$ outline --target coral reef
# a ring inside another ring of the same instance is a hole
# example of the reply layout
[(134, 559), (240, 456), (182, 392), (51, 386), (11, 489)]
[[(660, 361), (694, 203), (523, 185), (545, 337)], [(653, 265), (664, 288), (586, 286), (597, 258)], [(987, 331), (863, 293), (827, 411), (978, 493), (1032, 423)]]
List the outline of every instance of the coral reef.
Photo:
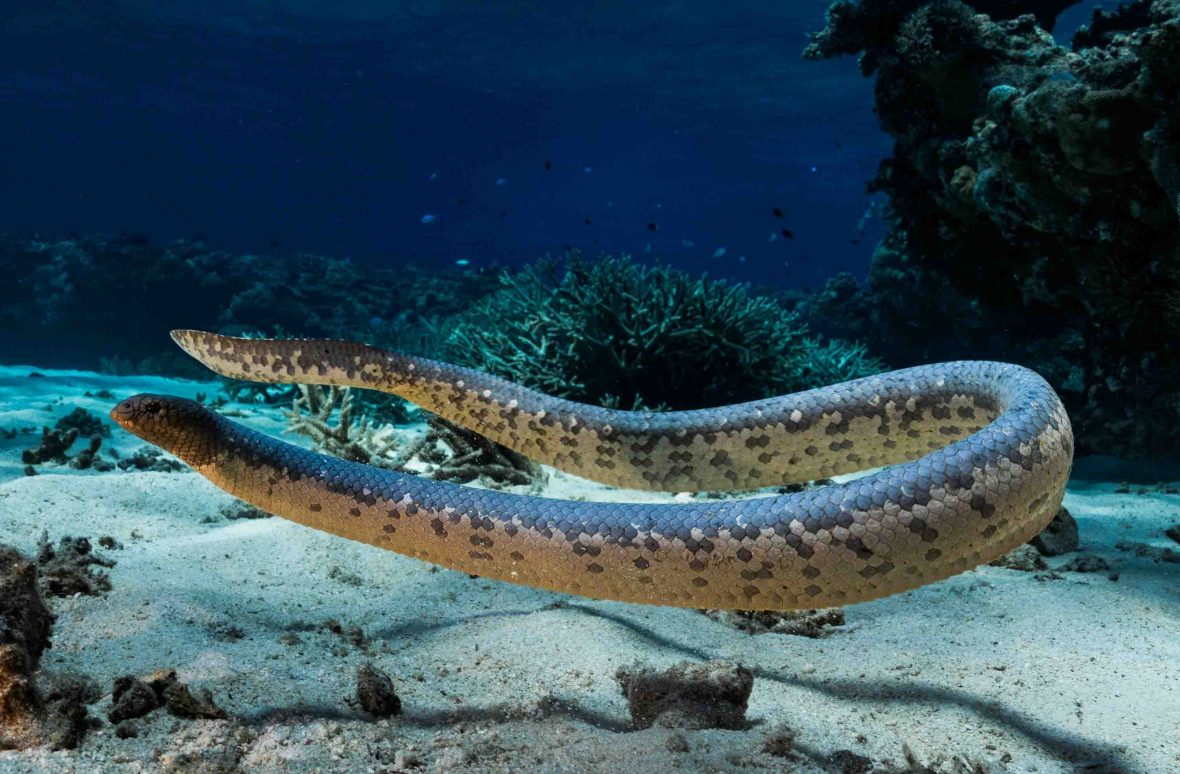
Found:
[(363, 711), (377, 717), (386, 717), (401, 713), (401, 700), (397, 694), (392, 680), (389, 675), (369, 662), (364, 662), (357, 670), (356, 698)]
[(114, 679), (112, 694), (112, 704), (107, 716), (111, 723), (118, 724), (144, 716), (162, 707), (175, 717), (190, 719), (223, 719), (228, 716), (213, 700), (210, 693), (203, 689), (194, 692), (185, 684), (179, 681), (174, 670), (161, 670), (141, 679), (131, 674)]
[(117, 467), (121, 470), (128, 470), (162, 472), (180, 472), (190, 470), (183, 463), (155, 447), (144, 446), (139, 448), (131, 456), (118, 460)]
[(42, 601), (37, 589), (37, 573), (35, 565), (27, 561), (15, 550), (6, 546), (0, 546), (0, 749), (29, 746), (39, 743), (44, 712), (43, 700), (33, 678), (44, 649), (48, 647), (53, 617)]
[(702, 664), (684, 662), (664, 671), (657, 671), (637, 666), (620, 668), (616, 677), (627, 699), (633, 723), (638, 730), (655, 726), (691, 729), (717, 728), (742, 729), (746, 723), (745, 714), (753, 683), (753, 673), (739, 664), (716, 661)]
[(875, 113), (896, 144), (869, 189), (886, 193), (891, 231), (876, 251), (866, 288), (852, 288), (840, 277), (799, 310), (818, 332), (853, 336), (869, 343), (871, 351), (888, 352), (892, 366), (967, 356), (1015, 360), (1035, 367), (1054, 382), (1074, 417), (1080, 452), (1174, 455), (1180, 435), (1180, 355), (1176, 344), (1180, 326), (1180, 121), (1175, 98), (1180, 81), (1180, 5), (1171, 0), (1137, 1), (1112, 14), (1099, 14), (1068, 48), (1056, 44), (1044, 27), (1064, 3), (935, 2), (866, 0), (833, 4), (826, 29), (815, 36), (805, 55), (818, 58), (858, 52), (863, 73), (875, 76)]
[(1077, 550), (1079, 543), (1079, 533), (1076, 521), (1067, 509), (1063, 505), (1048, 526), (1037, 536), (1028, 542), (1044, 556), (1057, 556)]
[(759, 634), (769, 632), (819, 639), (830, 633), (830, 627), (836, 627), (845, 625), (844, 609), (839, 608), (794, 611), (732, 611), (710, 610), (702, 611), (711, 618), (752, 634)]
[(316, 449), (343, 459), (384, 467), (396, 467), (398, 460), (396, 452), (398, 443), (390, 425), (374, 426), (368, 417), (354, 418), (354, 392), (349, 388), (297, 385), (298, 393), (286, 415), (288, 431), (310, 438)]
[(49, 542), (47, 533), (42, 533), (37, 558), (41, 592), (47, 596), (70, 597), (79, 594), (94, 596), (103, 594), (111, 590), (112, 585), (108, 575), (97, 568), (109, 569), (115, 566), (115, 561), (94, 553), (89, 540), (83, 537), (62, 536), (56, 548)]
[(63, 431), (44, 427), (38, 447), (25, 449), (21, 456), (22, 462), (27, 465), (36, 465), (51, 461), (60, 464), (65, 464), (69, 461), (66, 453), (77, 439), (78, 431), (74, 428)]
[(463, 483), (477, 482), (485, 487), (498, 489), (509, 486), (542, 484), (540, 467), (535, 463), (512, 450), (491, 441), (482, 435), (432, 415), (427, 421), (429, 431), (406, 449), (399, 468), (435, 479)]
[(98, 456), (103, 442), (103, 435), (99, 433), (92, 435), (86, 448), (71, 457), (67, 453), (79, 436), (79, 429), (73, 426), (61, 427), (60, 421), (57, 429), (43, 428), (38, 447), (25, 449), (21, 456), (27, 472), (37, 465), (53, 462), (59, 465), (67, 464), (76, 469), (94, 469), (101, 472), (108, 472), (114, 469), (114, 464)]
[(105, 423), (95, 414), (80, 407), (75, 407), (70, 413), (58, 419), (55, 425), (55, 429), (61, 431), (76, 428), (80, 436), (88, 437), (98, 435), (105, 437), (110, 437), (111, 433), (109, 425)]
[[(0, 308), (0, 328), (9, 333), (0, 342), (0, 360), (24, 362), (34, 358), (44, 365), (99, 368), (102, 358), (109, 373), (158, 373), (207, 378), (208, 373), (172, 346), (165, 332), (176, 327), (199, 327), (231, 334), (286, 331), (297, 335), (371, 340), (376, 344), (415, 351), (434, 344), (436, 331), (423, 321), (431, 316), (453, 314), (495, 287), (493, 272), (464, 268), (371, 267), (322, 256), (300, 255), (280, 260), (264, 255), (237, 255), (211, 249), (200, 241), (184, 240), (160, 247), (135, 236), (88, 236), (68, 239), (0, 233), (0, 271), (7, 280), (5, 302)], [(118, 314), (95, 313), (118, 308)]]
[(44, 651), (48, 646), (54, 617), (45, 605), (38, 591), (38, 575), (36, 565), (8, 546), (0, 546), (0, 750), (45, 745), (58, 749), (76, 747), (86, 731), (89, 719), (86, 706), (99, 698), (95, 685), (85, 676), (66, 674), (46, 677), (47, 689), (41, 690), (34, 677)]
[(807, 327), (770, 297), (752, 294), (747, 287), (690, 275), (664, 267), (648, 267), (623, 258), (603, 258), (590, 264), (573, 255), (564, 264), (548, 260), (502, 276), (503, 288), (455, 319), (447, 344), (448, 358), (558, 396), (609, 406), (688, 409), (733, 403), (853, 378), (878, 371), (883, 367), (857, 345), (809, 339)]

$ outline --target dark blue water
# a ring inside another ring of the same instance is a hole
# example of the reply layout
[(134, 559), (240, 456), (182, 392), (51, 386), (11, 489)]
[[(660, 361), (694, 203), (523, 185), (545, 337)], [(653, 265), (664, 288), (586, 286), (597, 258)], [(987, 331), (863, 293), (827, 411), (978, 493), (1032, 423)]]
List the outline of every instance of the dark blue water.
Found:
[[(355, 0), (326, 4), (308, 0), (185, 2), (45, 2), (8, 4), (2, 12), (0, 230), (142, 233), (159, 242), (200, 235), (212, 246), (234, 251), (327, 253), (369, 262), (519, 262), (574, 247), (587, 253), (624, 252), (742, 279), (812, 286), (839, 269), (862, 272), (883, 226), (875, 219), (858, 228), (870, 201), (862, 188), (890, 147), (871, 113), (871, 87), (851, 60), (806, 63), (799, 58), (808, 32), (821, 28), (826, 0), (795, 2), (596, 4), (500, 2), (426, 5)], [(1058, 28), (1073, 28), (1089, 11), (1075, 8)]]

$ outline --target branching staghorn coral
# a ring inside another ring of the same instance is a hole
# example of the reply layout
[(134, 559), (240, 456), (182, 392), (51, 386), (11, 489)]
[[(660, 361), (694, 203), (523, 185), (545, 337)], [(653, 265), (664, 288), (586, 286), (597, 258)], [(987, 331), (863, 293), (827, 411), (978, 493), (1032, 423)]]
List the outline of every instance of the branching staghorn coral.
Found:
[(866, 346), (859, 342), (850, 342), (837, 339), (826, 340), (811, 338), (806, 341), (801, 357), (787, 362), (791, 372), (783, 377), (785, 382), (798, 384), (801, 389), (834, 384), (885, 370), (884, 364), (878, 359), (869, 355)]
[[(524, 456), (491, 441), (478, 433), (468, 430), (439, 417), (432, 416), (427, 420), (429, 431), (406, 450), (402, 467), (410, 472), (420, 472), (429, 478), (463, 483), (475, 482), (490, 488), (498, 489), (508, 486), (540, 484), (541, 475), (539, 466)], [(418, 471), (415, 462), (419, 463), (425, 469)]]
[(391, 425), (375, 427), (366, 416), (354, 418), (354, 394), (350, 388), (298, 385), (298, 396), (294, 399), (291, 410), (286, 412), (288, 431), (310, 438), (317, 449), (344, 459), (389, 468), (397, 467), (397, 442)]
[(500, 277), (504, 288), (457, 317), (447, 344), (448, 358), (562, 397), (625, 408), (635, 407), (689, 409), (742, 401), (854, 378), (880, 370), (880, 366), (854, 345), (824, 344), (808, 336), (805, 324), (771, 297), (752, 294), (747, 286), (690, 275), (667, 267), (649, 267), (611, 256), (589, 264), (575, 257), (563, 265), (549, 260)]

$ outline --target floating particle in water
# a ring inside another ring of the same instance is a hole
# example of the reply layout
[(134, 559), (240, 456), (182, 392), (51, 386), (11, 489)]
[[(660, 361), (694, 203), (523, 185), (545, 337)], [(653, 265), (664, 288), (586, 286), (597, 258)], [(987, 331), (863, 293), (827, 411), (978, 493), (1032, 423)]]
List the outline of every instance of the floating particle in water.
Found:
[(817, 167), (815, 166), (811, 166), (810, 169), (811, 172), (814, 173), (818, 171)]
[(775, 232), (771, 232), (769, 235), (768, 241), (773, 242), (777, 240), (779, 235)]
[(509, 181), (505, 178), (496, 178), (495, 184), (498, 186), (505, 186)]
[(836, 149), (841, 150), (843, 149), (842, 143), (836, 141), (835, 145)]
[(592, 224), (592, 220), (590, 216), (586, 216), (584, 220), (584, 224), (586, 225), (590, 225)]
[(658, 224), (654, 222), (649, 222), (647, 225), (647, 230), (653, 232), (658, 231)]
[(787, 228), (783, 228), (780, 232), (785, 239), (794, 239), (795, 235), (793, 231)]
[(431, 172), (428, 176), (428, 180), (436, 180), (439, 176), (437, 172)]
[(691, 240), (687, 239), (682, 240), (682, 245), (687, 248), (691, 248), (695, 247), (695, 243)]
[(739, 256), (738, 261), (741, 263), (745, 263), (747, 259), (746, 260), (746, 256), (742, 255), (743, 256)]
[(547, 159), (544, 163), (544, 168), (547, 172), (553, 168), (552, 162), (548, 160)]
[(586, 174), (591, 174), (593, 170), (593, 167), (589, 166), (585, 166), (583, 172)]
[(436, 221), (437, 218), (436, 215), (427, 213), (423, 215), (420, 220), (421, 224), (427, 225), (431, 224)]
[(280, 241), (276, 238), (271, 238), (268, 242), (269, 247), (274, 248), (279, 248), (281, 245)]
[(471, 264), (468, 259), (459, 259), (455, 261), (455, 265), (461, 267), (465, 267)]
[(651, 253), (652, 251), (652, 245), (649, 243), (647, 243), (644, 252), (647, 253)]
[(712, 256), (715, 259), (723, 257), (727, 251), (725, 247), (718, 247), (714, 252)]
[(784, 212), (781, 208), (775, 207), (772, 211), (773, 216), (780, 219), (784, 217)]

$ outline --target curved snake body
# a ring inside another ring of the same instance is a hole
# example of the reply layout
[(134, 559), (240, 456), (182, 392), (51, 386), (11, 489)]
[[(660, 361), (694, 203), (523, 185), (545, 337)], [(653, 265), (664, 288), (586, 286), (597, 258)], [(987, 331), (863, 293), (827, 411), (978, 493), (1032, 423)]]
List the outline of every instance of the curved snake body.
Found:
[(1040, 375), (1016, 365), (966, 361), (911, 368), (796, 394), (707, 410), (658, 413), (618, 411), (558, 399), (480, 372), (346, 342), (318, 340), (250, 340), (179, 330), (172, 336), (189, 353), (223, 376), (266, 382), (347, 385), (395, 393), (526, 455), (577, 475), (629, 488), (677, 491), (750, 489), (886, 466), (848, 483), (774, 496), (677, 504), (623, 504), (568, 501), (483, 490), (430, 480), (319, 455), (244, 428), (188, 400), (140, 395), (118, 405), (111, 415), (131, 431), (168, 449), (226, 491), (273, 513), (311, 527), (482, 576), (599, 598), (675, 606), (775, 610), (849, 604), (925, 585), (995, 559), (1039, 533), (1059, 509), (1072, 460), (1073, 434), (1061, 401)]

